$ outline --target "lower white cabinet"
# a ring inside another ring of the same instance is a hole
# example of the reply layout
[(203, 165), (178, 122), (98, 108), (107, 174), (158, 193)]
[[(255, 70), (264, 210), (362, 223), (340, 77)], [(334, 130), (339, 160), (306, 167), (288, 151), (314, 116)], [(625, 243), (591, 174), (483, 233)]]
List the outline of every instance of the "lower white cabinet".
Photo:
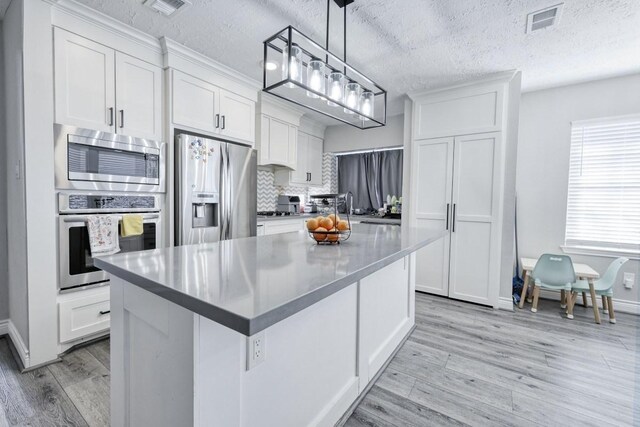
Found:
[(109, 285), (98, 289), (83, 291), (61, 295), (58, 300), (59, 316), (59, 334), (60, 342), (64, 343), (102, 332), (108, 330), (110, 326), (110, 302)]
[(298, 218), (297, 219), (285, 220), (274, 220), (270, 221), (258, 222), (258, 235), (271, 235), (283, 233), (293, 232), (297, 232), (303, 229), (305, 221)]

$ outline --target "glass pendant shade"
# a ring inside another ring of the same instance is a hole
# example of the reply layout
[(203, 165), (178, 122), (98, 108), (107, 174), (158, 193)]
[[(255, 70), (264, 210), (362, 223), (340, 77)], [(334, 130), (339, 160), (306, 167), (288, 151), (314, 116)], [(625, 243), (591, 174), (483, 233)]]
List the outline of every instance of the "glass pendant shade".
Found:
[[(323, 61), (315, 59), (309, 61), (307, 68), (307, 86), (316, 92), (325, 93), (325, 84), (326, 80), (325, 75), (325, 65)], [(312, 92), (307, 91), (307, 96), (314, 98), (319, 98), (319, 96)]]
[(349, 109), (345, 108), (343, 109), (345, 113), (349, 114), (353, 114), (353, 110), (359, 110), (360, 98), (361, 88), (360, 84), (354, 82), (350, 82), (345, 85), (345, 91), (344, 95), (343, 102)]
[(374, 117), (374, 103), (375, 97), (373, 92), (369, 91), (363, 91), (360, 98), (360, 111), (362, 114), (361, 118), (364, 120), (369, 120), (370, 117)]
[[(343, 98), (345, 82), (345, 77), (343, 73), (339, 72), (333, 72), (329, 75), (328, 80), (327, 95), (329, 99), (332, 99), (341, 102)], [(328, 105), (333, 106), (337, 106), (337, 104), (330, 101), (328, 101)]]
[[(289, 78), (289, 71), (290, 73), (290, 79), (302, 83), (302, 50), (296, 45), (291, 45), (291, 53), (289, 56), (289, 50), (287, 45), (283, 50), (282, 73), (283, 80)], [(296, 86), (292, 83), (287, 83), (285, 86), (289, 88), (293, 88)]]

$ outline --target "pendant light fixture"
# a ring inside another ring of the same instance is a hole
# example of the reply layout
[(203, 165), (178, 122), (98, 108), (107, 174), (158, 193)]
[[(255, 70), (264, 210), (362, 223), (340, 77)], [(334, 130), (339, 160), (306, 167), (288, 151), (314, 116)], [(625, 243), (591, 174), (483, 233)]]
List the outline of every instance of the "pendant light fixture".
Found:
[(264, 41), (264, 55), (263, 64), (281, 63), (275, 70), (263, 66), (263, 91), (293, 103), (310, 109), (340, 121), (362, 129), (384, 126), (386, 122), (387, 93), (382, 87), (348, 64), (346, 55), (347, 47), (346, 30), (347, 18), (346, 7), (355, 0), (333, 0), (343, 11), (344, 27), (343, 54), (342, 59), (329, 51), (330, 15), (332, 0), (327, 0), (326, 42), (324, 47), (303, 34), (292, 26), (287, 27)]

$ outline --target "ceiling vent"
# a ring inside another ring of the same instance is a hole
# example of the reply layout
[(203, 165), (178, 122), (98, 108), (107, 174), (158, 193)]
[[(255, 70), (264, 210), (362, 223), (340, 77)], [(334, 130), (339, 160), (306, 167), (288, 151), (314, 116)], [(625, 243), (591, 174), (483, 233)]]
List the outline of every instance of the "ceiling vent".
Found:
[(178, 12), (183, 10), (188, 7), (191, 3), (186, 0), (147, 0), (143, 3), (149, 7), (153, 10), (164, 16), (169, 17), (175, 16)]
[(528, 14), (527, 17), (527, 24), (526, 33), (530, 33), (534, 31), (550, 27), (558, 23), (564, 4), (562, 3)]

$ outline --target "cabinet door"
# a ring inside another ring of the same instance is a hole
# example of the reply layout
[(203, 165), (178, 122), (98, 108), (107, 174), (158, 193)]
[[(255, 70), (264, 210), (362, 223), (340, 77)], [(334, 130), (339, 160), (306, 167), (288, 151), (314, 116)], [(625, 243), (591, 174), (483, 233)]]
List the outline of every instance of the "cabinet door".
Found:
[(58, 28), (54, 28), (54, 50), (55, 122), (62, 124), (109, 132), (114, 132), (115, 100), (115, 51), (107, 47)]
[(173, 71), (173, 87), (172, 91), (173, 99), (172, 106), (173, 118), (173, 123), (212, 133), (217, 133), (219, 126), (219, 116), (217, 117), (219, 106), (219, 89), (215, 86), (196, 78), (177, 71)]
[[(440, 231), (444, 231), (450, 229), (451, 197), (453, 166), (453, 152), (454, 142), (453, 138), (441, 138), (437, 139), (417, 141), (413, 144), (412, 153), (413, 162), (412, 167), (412, 225), (421, 228)], [(448, 232), (445, 236), (416, 252), (416, 290), (422, 291), (445, 296), (449, 295), (449, 260), (450, 236)]]
[[(321, 186), (323, 183), (322, 178), (323, 156), (323, 140), (314, 136), (309, 136), (309, 139), (307, 149), (307, 169), (310, 175), (309, 178), (309, 185), (314, 185)], [(298, 151), (298, 158), (302, 155)]]
[(309, 172), (307, 162), (307, 155), (310, 136), (302, 132), (298, 132), (297, 139), (297, 156), (296, 169), (290, 173), (290, 183), (294, 184), (307, 185), (309, 184)]
[(116, 100), (117, 112), (116, 116), (117, 132), (126, 135), (162, 141), (162, 72), (161, 68), (119, 52), (116, 52)]
[(232, 139), (238, 140), (253, 145), (255, 142), (255, 102), (220, 88), (220, 112), (221, 116), (220, 127), (220, 134)]
[(490, 287), (498, 284), (497, 255), (495, 251), (498, 236), (496, 222), (498, 211), (498, 180), (497, 161), (499, 153), (499, 133), (456, 137), (455, 142), (453, 190), (453, 206), (451, 232), (450, 286), (449, 293), (450, 297), (483, 304), (494, 305), (493, 296), (496, 292), (490, 292)]

